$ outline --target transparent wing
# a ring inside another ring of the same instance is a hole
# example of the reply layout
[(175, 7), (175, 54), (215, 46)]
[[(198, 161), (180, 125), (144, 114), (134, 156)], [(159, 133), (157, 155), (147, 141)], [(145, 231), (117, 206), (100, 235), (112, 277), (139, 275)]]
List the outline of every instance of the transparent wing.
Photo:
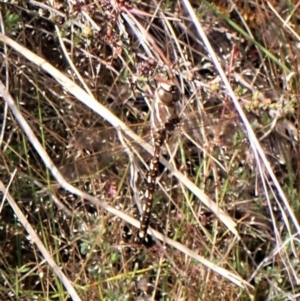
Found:
[[(139, 159), (144, 163), (149, 161), (152, 155), (145, 151), (141, 144), (131, 140), (124, 132), (114, 128), (82, 128), (76, 132), (70, 140), (66, 157), (67, 157), (66, 163), (61, 166), (60, 170), (64, 177), (69, 180), (73, 180), (100, 172), (110, 166), (113, 166), (117, 161), (123, 166), (128, 163), (128, 152), (132, 153), (139, 154)], [(193, 113), (187, 116), (182, 116), (180, 122), (172, 133), (168, 133), (168, 148), (172, 149), (180, 137), (198, 149), (200, 146), (207, 147), (208, 143), (217, 143), (225, 134), (226, 128), (235, 124), (237, 117), (229, 116), (222, 118), (212, 117), (212, 115), (196, 113)], [(145, 142), (152, 143), (152, 136), (150, 123), (139, 124), (131, 127)], [(163, 148), (161, 153), (166, 154), (167, 150)]]

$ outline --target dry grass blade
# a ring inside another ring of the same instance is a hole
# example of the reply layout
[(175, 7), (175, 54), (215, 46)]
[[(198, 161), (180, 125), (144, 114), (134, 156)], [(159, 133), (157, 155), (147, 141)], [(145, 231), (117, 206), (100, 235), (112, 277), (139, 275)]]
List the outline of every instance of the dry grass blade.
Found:
[[(273, 181), (284, 204), (288, 210), (289, 215), (292, 220), (294, 225), (300, 234), (300, 226), (298, 221), (294, 214), (284, 193), (280, 185), (262, 148), (261, 147), (259, 142), (252, 129), (244, 112), (241, 107), (221, 66), (202, 28), (196, 17), (194, 12), (188, 1), (184, 1), (185, 5), (191, 16), (193, 20), (199, 34), (203, 40), (208, 50), (211, 55), (215, 65), (222, 79), (231, 98), (234, 103), (237, 110), (246, 127), (250, 142), (257, 161), (258, 166), (260, 166), (260, 161), (257, 155), (259, 155), (268, 173)], [(291, 229), (286, 219), (286, 225), (288, 229)], [(262, 175), (262, 181), (264, 178)]]
[[(57, 265), (52, 256), (51, 256), (41, 240), (28, 221), (20, 209), (17, 204), (8, 191), (4, 185), (0, 180), (0, 189), (4, 196), (2, 202), (5, 202), (6, 198), (12, 208), (18, 219), (22, 224), (24, 228), (30, 236), (30, 240), (35, 243), (38, 248), (42, 254), (44, 258), (58, 278), (60, 279), (69, 293), (73, 300), (81, 301), (81, 299), (78, 295), (73, 286), (69, 280), (60, 269)], [(16, 173), (11, 177), (13, 178)]]
[[(152, 153), (152, 149), (148, 144), (144, 142), (136, 135), (123, 123), (107, 109), (99, 104), (96, 100), (92, 98), (76, 85), (47, 62), (8, 38), (0, 34), (0, 39), (23, 55), (28, 59), (52, 75), (57, 81), (61, 83), (63, 87), (76, 97), (79, 100), (106, 119), (115, 127), (124, 130), (134, 140), (139, 142), (148, 152)], [(218, 218), (227, 226), (230, 231), (237, 235), (235, 228), (235, 222), (221, 209), (196, 186), (179, 172), (174, 170), (174, 168), (165, 160), (161, 158), (161, 161), (173, 174), (176, 177), (194, 193), (211, 211), (215, 213)], [(52, 165), (46, 165), (51, 169)], [(57, 177), (56, 173), (52, 174)]]

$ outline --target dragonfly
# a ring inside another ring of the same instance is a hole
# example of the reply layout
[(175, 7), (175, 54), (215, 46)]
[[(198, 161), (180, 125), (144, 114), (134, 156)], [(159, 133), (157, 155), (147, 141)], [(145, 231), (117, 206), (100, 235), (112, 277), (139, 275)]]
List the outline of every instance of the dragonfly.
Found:
[(141, 243), (145, 240), (147, 232), (149, 226), (154, 193), (156, 184), (156, 179), (158, 175), (159, 165), (159, 158), (161, 151), (161, 147), (165, 140), (168, 133), (171, 133), (175, 129), (177, 124), (180, 122), (179, 113), (176, 109), (175, 103), (179, 101), (180, 97), (180, 93), (176, 85), (161, 84), (156, 90), (152, 114), (152, 126), (154, 146), (154, 154), (150, 161), (149, 170), (146, 179), (145, 205), (142, 216), (139, 234), (139, 239)]
[[(211, 129), (207, 132), (217, 132), (220, 136), (220, 119), (214, 121), (211, 116), (206, 118), (204, 114), (194, 113), (189, 116), (182, 116), (179, 101), (182, 100), (182, 95), (177, 86), (171, 83), (161, 82), (153, 94), (152, 109), (150, 116), (150, 133), (145, 137), (144, 141), (152, 141), (154, 146), (154, 153), (151, 158), (145, 178), (145, 190), (143, 204), (144, 204), (138, 237), (141, 244), (145, 241), (150, 222), (154, 196), (159, 169), (159, 158), (162, 152), (162, 146), (178, 136), (178, 130), (192, 135), (199, 144), (204, 144), (200, 134), (199, 133), (202, 126)], [(80, 165), (80, 160), (76, 160), (82, 153), (78, 152), (75, 157), (75, 161), (64, 165), (60, 168), (61, 173), (69, 180), (75, 180), (79, 173), (79, 177), (91, 173), (93, 168), (97, 170), (107, 163), (107, 156), (116, 156), (123, 153), (125, 149), (140, 147), (133, 142), (128, 146), (120, 146), (120, 148), (108, 151), (108, 154), (102, 151), (104, 144), (108, 142), (104, 135), (110, 136), (108, 129), (103, 131), (91, 128), (90, 130), (83, 129), (75, 134), (70, 144), (76, 149), (90, 149), (93, 155), (85, 157)], [(110, 142), (114, 144), (119, 137), (118, 129), (111, 129), (117, 133)], [(232, 124), (233, 118), (226, 118), (227, 124)], [(226, 124), (224, 118), (222, 124)]]

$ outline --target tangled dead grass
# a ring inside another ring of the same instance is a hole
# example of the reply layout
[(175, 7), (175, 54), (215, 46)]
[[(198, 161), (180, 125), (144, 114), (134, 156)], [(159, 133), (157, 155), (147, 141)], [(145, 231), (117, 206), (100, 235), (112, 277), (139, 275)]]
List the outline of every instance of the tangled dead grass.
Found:
[[(54, 0), (52, 7), (46, 2), (30, 1), (4, 3), (1, 7), (1, 78), (0, 88), (2, 97), (1, 150), (1, 188), (3, 195), (0, 232), (2, 237), (0, 296), (5, 300), (299, 300), (299, 291), (299, 135), (298, 131), (299, 109), (299, 4), (295, 1), (226, 1), (165, 1), (159, 2), (99, 1), (73, 2), (68, 5)], [(156, 82), (163, 80), (173, 80), (182, 92), (182, 125), (166, 143), (154, 206), (151, 226), (154, 234), (144, 247), (135, 241), (139, 203), (145, 186), (143, 181), (151, 151), (149, 133), (149, 110)]]

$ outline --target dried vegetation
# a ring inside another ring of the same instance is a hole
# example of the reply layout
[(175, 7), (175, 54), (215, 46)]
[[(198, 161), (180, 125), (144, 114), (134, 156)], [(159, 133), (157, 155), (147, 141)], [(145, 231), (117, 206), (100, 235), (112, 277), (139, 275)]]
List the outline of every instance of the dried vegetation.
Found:
[[(0, 300), (285, 300), (299, 300), (299, 209), (299, 123), (300, 9), (298, 1), (212, 1), (78, 1), (29, 1), (1, 3), (0, 61), (1, 65), (0, 80), (10, 94), (12, 105), (1, 84), (1, 149), (0, 164), (2, 199), (1, 208)], [(139, 245), (136, 240), (136, 229), (126, 217), (139, 218), (138, 206), (145, 188), (144, 179), (150, 156), (146, 149), (151, 140), (149, 126), (151, 102), (157, 81), (173, 80), (181, 91), (182, 121), (163, 148), (163, 155), (184, 177), (204, 191), (207, 197), (219, 206), (215, 214), (188, 185), (161, 165), (161, 174), (155, 198), (151, 227), (182, 245), (162, 242), (149, 235), (147, 244)], [(238, 101), (234, 103), (229, 90), (214, 63), (214, 58), (218, 61)], [(130, 128), (126, 131), (112, 122), (100, 104)], [(76, 193), (57, 176), (58, 170), (66, 180), (81, 191)], [(131, 130), (144, 139), (144, 144), (130, 139)], [(247, 121), (261, 145), (261, 150), (252, 140)], [(211, 50), (199, 34), (200, 27), (213, 48)], [(32, 143), (34, 135), (42, 145), (43, 153)], [(237, 106), (243, 110), (248, 121), (240, 119)], [(25, 119), (20, 119), (12, 108), (13, 103)], [(26, 121), (32, 131), (31, 136), (23, 129)], [(57, 266), (70, 282), (63, 282)], [(29, 225), (39, 237), (40, 241), (30, 232)], [(46, 164), (46, 153), (54, 164)], [(3, 197), (7, 188), (10, 198)], [(220, 209), (229, 214), (224, 218)], [(195, 13), (194, 19), (188, 4)]]

